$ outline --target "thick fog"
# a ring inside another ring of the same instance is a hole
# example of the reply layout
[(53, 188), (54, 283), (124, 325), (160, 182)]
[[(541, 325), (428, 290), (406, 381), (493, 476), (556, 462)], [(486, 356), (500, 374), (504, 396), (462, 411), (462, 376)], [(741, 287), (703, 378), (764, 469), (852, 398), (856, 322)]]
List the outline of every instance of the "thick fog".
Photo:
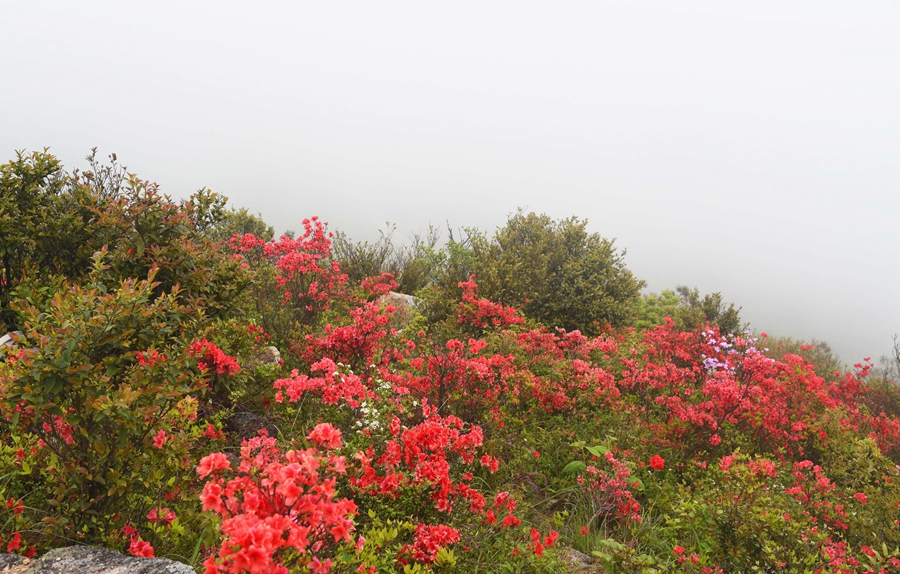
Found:
[(848, 364), (887, 353), (900, 326), (900, 10), (897, 2), (456, 2), (55, 2), (33, 1), (0, 5), (0, 159), (47, 146), (70, 167), (84, 167), (83, 157), (96, 145), (102, 157), (113, 151), (129, 169), (179, 198), (204, 185), (257, 212), (279, 231), (300, 228), (303, 217), (318, 215), (354, 238), (373, 239), (386, 220), (397, 224), (400, 238), (434, 225), (493, 229), (519, 206), (556, 217), (577, 215), (627, 251), (626, 264), (656, 292), (685, 283), (737, 303), (752, 327), (779, 335), (826, 340)]

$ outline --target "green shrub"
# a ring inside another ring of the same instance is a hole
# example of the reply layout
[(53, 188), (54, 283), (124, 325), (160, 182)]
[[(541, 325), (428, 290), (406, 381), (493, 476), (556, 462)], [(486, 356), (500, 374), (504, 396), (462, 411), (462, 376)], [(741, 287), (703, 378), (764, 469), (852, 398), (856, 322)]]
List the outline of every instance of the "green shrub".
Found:
[(7, 444), (36, 449), (30, 470), (22, 467), (23, 479), (41, 487), (32, 491), (4, 494), (25, 497), (28, 507), (36, 510), (35, 542), (44, 547), (65, 538), (98, 542), (115, 525), (137, 520), (167, 494), (176, 494), (191, 481), (190, 448), (202, 429), (192, 421), (209, 382), (188, 349), (204, 318), (201, 310), (181, 304), (178, 288), (156, 297), (155, 269), (143, 281), (126, 280), (113, 287), (99, 281), (106, 271), (101, 251), (85, 286), (63, 282), (58, 292), (48, 297), (25, 297), (14, 307), (23, 319), (25, 340), (18, 343), (22, 349), (0, 365), (0, 412), (7, 421), (3, 435)]

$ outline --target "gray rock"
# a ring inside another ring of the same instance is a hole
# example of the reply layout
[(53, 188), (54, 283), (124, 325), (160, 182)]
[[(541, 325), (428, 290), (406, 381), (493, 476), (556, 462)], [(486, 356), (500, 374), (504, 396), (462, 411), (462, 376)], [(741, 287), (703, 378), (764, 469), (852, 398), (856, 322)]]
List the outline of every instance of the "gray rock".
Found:
[(281, 355), (278, 349), (274, 346), (269, 346), (265, 351), (253, 357), (255, 363), (267, 365), (271, 364), (280, 365), (281, 363)]
[(0, 556), (0, 573), (5, 574), (182, 574), (195, 574), (194, 569), (185, 564), (162, 558), (140, 558), (128, 556), (105, 548), (83, 546), (75, 546), (52, 550), (39, 558), (29, 559), (7, 554)]
[(395, 307), (398, 313), (406, 313), (413, 309), (418, 309), (421, 300), (413, 295), (404, 294), (392, 291), (389, 291), (387, 294), (383, 295), (378, 299), (378, 303), (382, 305), (391, 305)]
[(569, 571), (576, 572), (590, 566), (594, 561), (592, 557), (572, 548), (564, 547), (559, 547), (558, 552), (560, 557), (565, 564), (569, 567)]
[(21, 556), (13, 554), (0, 554), (0, 572), (6, 571), (7, 568), (18, 565), (19, 564), (27, 559)]
[(233, 414), (228, 423), (228, 431), (237, 434), (240, 438), (247, 439), (257, 436), (261, 429), (265, 429), (269, 434), (269, 436), (278, 436), (277, 429), (274, 425), (271, 419), (260, 416), (252, 412), (241, 411)]
[(377, 301), (380, 306), (392, 306), (396, 309), (393, 315), (391, 322), (392, 327), (396, 328), (401, 330), (407, 326), (414, 317), (420, 313), (420, 309), (421, 299), (411, 295), (391, 291), (386, 294), (381, 296)]

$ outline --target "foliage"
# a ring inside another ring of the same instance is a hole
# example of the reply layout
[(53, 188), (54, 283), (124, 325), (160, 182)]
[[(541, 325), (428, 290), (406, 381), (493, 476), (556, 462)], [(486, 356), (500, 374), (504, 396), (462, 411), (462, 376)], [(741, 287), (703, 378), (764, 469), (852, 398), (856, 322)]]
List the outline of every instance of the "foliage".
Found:
[(661, 292), (659, 295), (652, 293), (643, 296), (636, 305), (636, 319), (633, 325), (638, 329), (644, 330), (665, 324), (665, 317), (677, 319), (679, 311), (679, 305), (682, 299), (674, 292), (668, 289)]
[(371, 243), (367, 241), (353, 241), (344, 232), (336, 232), (334, 239), (334, 258), (340, 262), (351, 283), (359, 283), (368, 277), (374, 277), (384, 273), (390, 273), (398, 282), (397, 288), (403, 293), (412, 294), (425, 287), (432, 279), (433, 269), (430, 257), (439, 241), (439, 231), (431, 226), (425, 235), (414, 234), (408, 244), (399, 246), (393, 242), (396, 226), (386, 223), (387, 230), (380, 231), (379, 239)]
[(245, 206), (239, 209), (233, 208), (222, 213), (220, 219), (210, 226), (206, 233), (207, 237), (213, 241), (228, 241), (235, 235), (243, 236), (250, 233), (265, 241), (271, 241), (274, 237), (274, 228), (266, 223), (261, 216), (251, 214)]
[[(57, 242), (72, 230), (82, 233), (92, 256), (65, 257), (49, 240), (2, 244), (10, 259), (5, 308), (25, 333), (0, 356), (0, 536), (7, 551), (31, 554), (73, 541), (108, 545), (140, 556), (167, 555), (213, 572), (567, 572), (560, 547), (577, 548), (593, 557), (596, 572), (889, 572), (900, 568), (900, 424), (896, 385), (871, 376), (868, 359), (841, 373), (826, 346), (796, 347), (737, 329), (737, 309), (693, 290), (637, 299), (640, 283), (623, 267), (620, 253), (580, 222), (516, 213), (492, 241), (473, 229), (460, 241), (421, 244), (412, 260), (421, 266), (423, 315), (404, 322), (379, 296), (398, 287), (389, 259), (330, 236), (324, 223), (310, 217), (299, 236), (231, 235), (228, 251), (212, 239), (230, 217), (223, 199), (204, 189), (178, 205), (115, 165), (67, 175), (46, 155), (21, 156), (3, 171), (6, 198), (25, 191), (3, 207), (36, 229), (54, 229), (41, 202), (78, 191), (84, 201), (54, 204), (67, 213), (82, 204), (67, 231), (47, 233)], [(287, 370), (258, 358), (272, 341), (286, 354)]]
[(742, 328), (739, 314), (740, 308), (735, 308), (733, 302), (727, 305), (719, 292), (705, 295), (701, 298), (698, 288), (692, 288), (682, 285), (677, 287), (676, 291), (681, 298), (681, 302), (675, 319), (680, 329), (691, 330), (696, 329), (708, 324), (716, 326), (724, 333), (737, 334)]
[(770, 337), (766, 341), (766, 345), (770, 350), (770, 354), (774, 357), (781, 357), (788, 353), (800, 356), (815, 366), (815, 371), (817, 375), (827, 380), (832, 381), (839, 378), (844, 366), (825, 341), (819, 341), (814, 339), (809, 343), (787, 337)]
[(486, 297), (522, 309), (525, 315), (548, 325), (591, 334), (597, 334), (604, 324), (623, 325), (629, 321), (643, 285), (624, 265), (625, 250), (618, 252), (613, 242), (586, 230), (587, 222), (574, 217), (556, 221), (545, 215), (527, 214), (520, 210), (510, 216), (505, 226), (499, 229), (491, 240), (481, 234), (471, 235), (472, 268)]
[(81, 281), (91, 268), (93, 254), (106, 246), (109, 251), (104, 272), (111, 284), (123, 279), (146, 277), (151, 268), (157, 268), (155, 295), (172, 292), (177, 284), (182, 297), (194, 305), (202, 305), (210, 315), (224, 318), (240, 313), (241, 298), (247, 286), (246, 278), (237, 265), (209, 246), (204, 234), (221, 216), (225, 199), (203, 188), (179, 205), (158, 191), (158, 187), (118, 168), (112, 155), (112, 166), (100, 166), (93, 152), (90, 157), (92, 171), (64, 173), (58, 160), (44, 151), (26, 155), (19, 153), (16, 160), (0, 167), (0, 229), (5, 237), (0, 242), (3, 272), (0, 288), (0, 317), (8, 326), (21, 327), (20, 320), (11, 309), (10, 292), (27, 279), (37, 280), (48, 275), (59, 275), (73, 281)]
[(19, 437), (20, 446), (34, 448), (27, 468), (22, 464), (23, 479), (44, 488), (42, 509), (45, 513), (42, 535), (51, 539), (76, 536), (93, 541), (118, 520), (132, 521), (146, 511), (146, 505), (185, 486), (186, 472), (179, 462), (189, 455), (190, 442), (201, 434), (195, 423), (198, 400), (209, 385), (188, 347), (203, 321), (199, 310), (180, 304), (178, 291), (153, 298), (155, 270), (143, 281), (126, 280), (112, 290), (98, 280), (104, 271), (102, 252), (95, 258), (95, 267), (84, 286), (64, 284), (51, 299), (17, 309), (25, 320), (25, 347), (0, 366), (3, 393), (0, 409), (7, 420), (9, 437)]
[(58, 220), (50, 215), (60, 206), (60, 196), (63, 185), (60, 162), (45, 151), (26, 155), (22, 152), (17, 152), (16, 159), (0, 166), (0, 256), (2, 263), (0, 282), (0, 321), (9, 326), (16, 326), (15, 314), (10, 310), (10, 291), (22, 280), (28, 266), (35, 260), (46, 269), (57, 269), (67, 257), (46, 245), (53, 234), (45, 226), (55, 226)]

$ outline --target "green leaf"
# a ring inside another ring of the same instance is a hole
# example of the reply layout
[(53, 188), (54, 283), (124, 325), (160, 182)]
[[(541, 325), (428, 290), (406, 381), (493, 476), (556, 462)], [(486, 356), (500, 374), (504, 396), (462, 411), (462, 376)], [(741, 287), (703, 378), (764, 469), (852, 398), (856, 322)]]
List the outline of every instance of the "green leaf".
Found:
[(622, 551), (626, 547), (614, 539), (608, 538), (597, 541), (598, 544), (605, 547), (618, 551)]
[(569, 463), (562, 469), (562, 474), (567, 475), (578, 474), (585, 470), (587, 465), (584, 462), (575, 460)]
[(602, 445), (592, 446), (585, 448), (588, 452), (595, 456), (600, 457), (606, 454), (610, 450)]

